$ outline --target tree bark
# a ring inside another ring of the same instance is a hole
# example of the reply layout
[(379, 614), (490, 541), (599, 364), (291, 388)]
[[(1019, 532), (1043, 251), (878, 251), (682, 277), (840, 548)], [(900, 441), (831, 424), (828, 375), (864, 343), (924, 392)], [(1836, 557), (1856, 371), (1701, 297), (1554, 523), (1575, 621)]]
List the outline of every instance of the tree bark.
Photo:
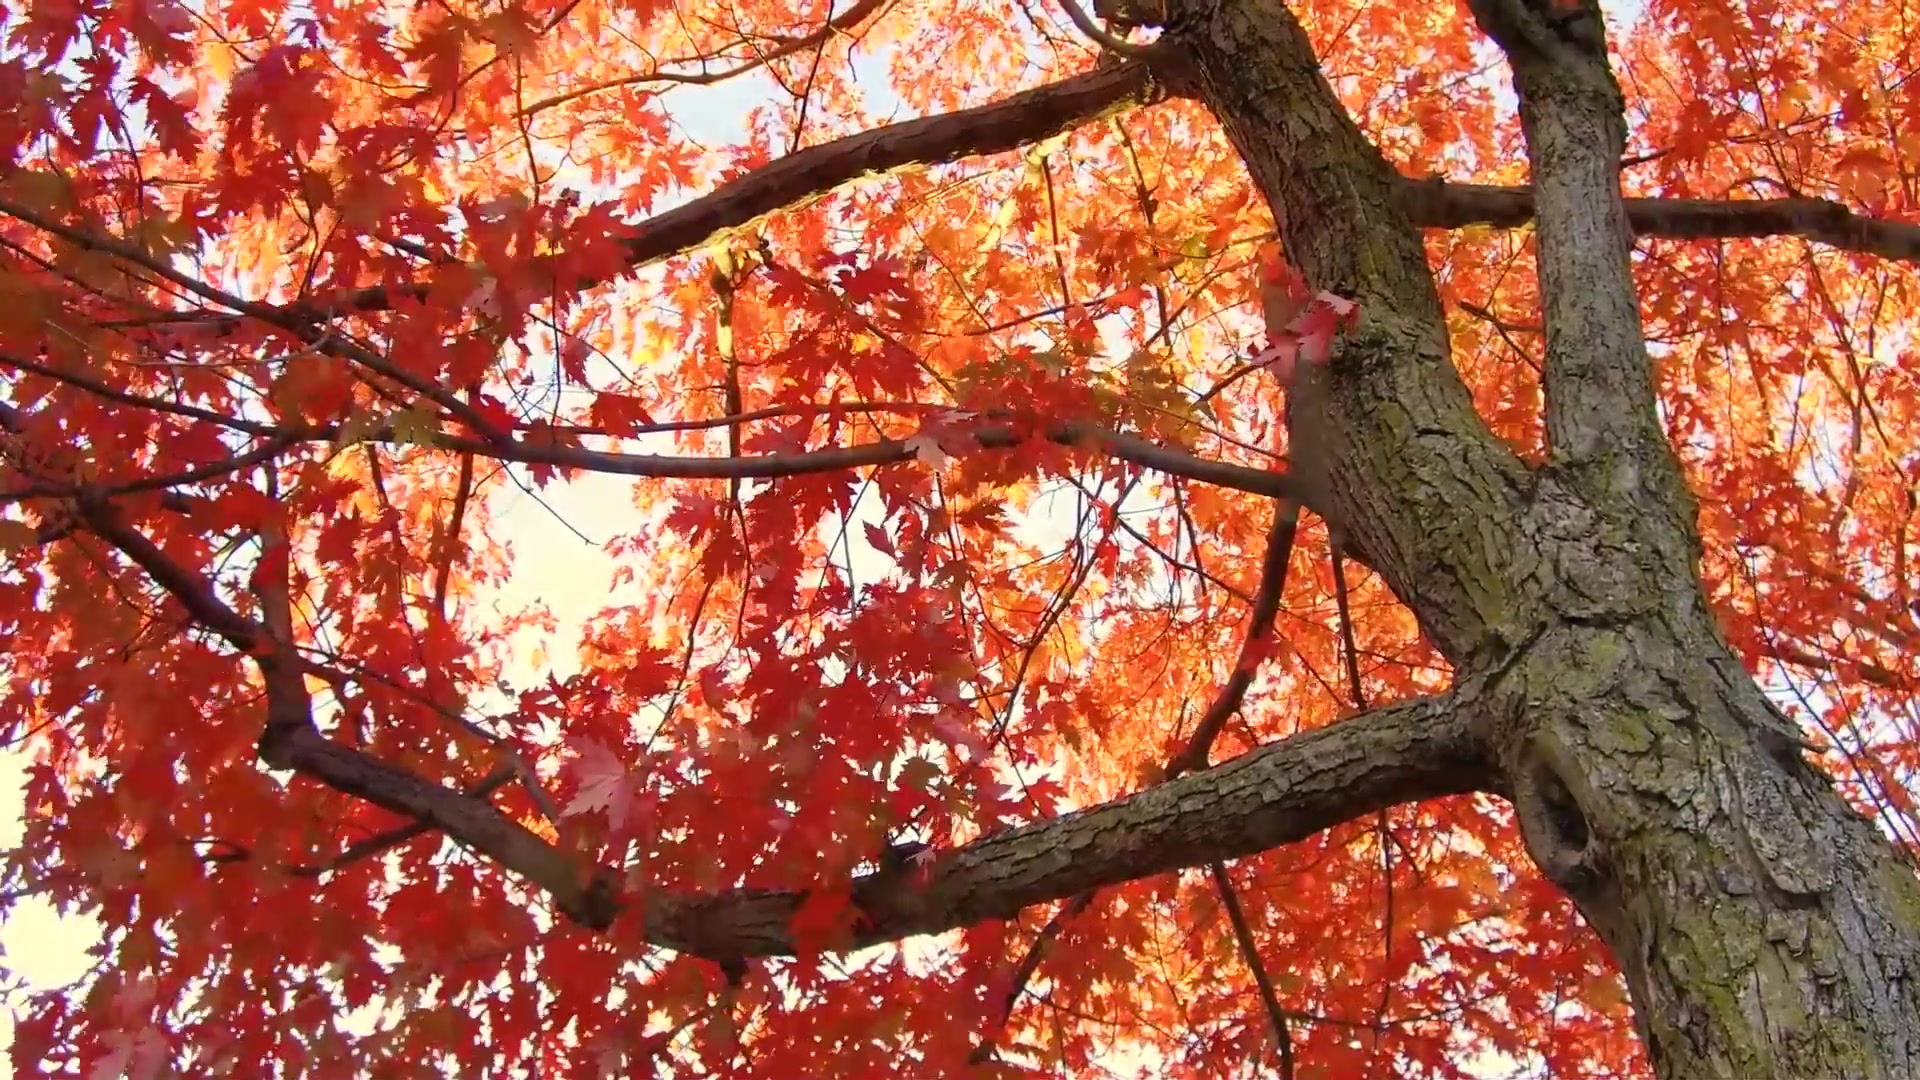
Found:
[[(1221, 764), (1095, 807), (987, 836), (937, 856), (921, 873), (879, 872), (855, 879), (850, 895), (862, 918), (848, 946), (859, 947), (1013, 916), (1025, 908), (1172, 870), (1253, 855), (1401, 803), (1484, 790), (1496, 782), (1473, 734), (1485, 696), (1484, 686), (1464, 684), (1445, 694), (1399, 702), (1253, 750)], [(644, 906), (644, 925), (649, 942), (716, 959), (792, 954), (798, 948), (789, 925), (806, 894), (793, 890), (735, 891), (717, 894), (652, 896)]]
[(1439, 303), (1411, 213), (1419, 203), (1339, 104), (1302, 29), (1279, 0), (1190, 0), (1165, 12), (1173, 90), (1199, 96), (1217, 115), (1277, 217), (1287, 254), (1312, 285), (1358, 299), (1362, 315), (1326, 368), (1293, 385), (1292, 462), (1319, 470), (1330, 525), (1350, 550), (1380, 571), (1465, 681), (1486, 687), (1478, 735), (1516, 809), (1530, 853), (1606, 941), (1624, 973), (1651, 1061), (1662, 1077), (1909, 1077), (1920, 1073), (1920, 890), (1912, 869), (1806, 760), (1792, 724), (1769, 703), (1724, 642), (1701, 589), (1693, 501), (1657, 415), (1628, 259), (1632, 232), (1617, 173), (1625, 126), (1595, 7), (1475, 0), (1473, 10), (1513, 63), (1531, 155), (1547, 341), (1548, 462), (1530, 470), (1479, 419), (1450, 360)]

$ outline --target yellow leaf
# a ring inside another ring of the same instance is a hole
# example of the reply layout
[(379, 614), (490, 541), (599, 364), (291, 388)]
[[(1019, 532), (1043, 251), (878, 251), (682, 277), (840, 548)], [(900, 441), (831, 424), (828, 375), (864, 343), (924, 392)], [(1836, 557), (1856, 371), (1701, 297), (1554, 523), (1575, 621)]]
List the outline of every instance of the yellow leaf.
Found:
[(356, 408), (341, 425), (333, 441), (335, 448), (344, 448), (365, 441), (370, 434), (381, 425), (381, 418), (366, 410)]
[(10, 519), (0, 519), (0, 552), (12, 552), (24, 550), (39, 545), (38, 531), (32, 526), (22, 521)]
[(394, 414), (390, 420), (394, 441), (407, 445), (434, 446), (439, 429), (438, 416), (433, 410), (419, 406), (412, 406)]
[(56, 173), (38, 170), (22, 169), (0, 181), (0, 192), (4, 192), (8, 199), (17, 202), (28, 209), (43, 212), (53, 211), (65, 207), (69, 201), (70, 186), (66, 178)]

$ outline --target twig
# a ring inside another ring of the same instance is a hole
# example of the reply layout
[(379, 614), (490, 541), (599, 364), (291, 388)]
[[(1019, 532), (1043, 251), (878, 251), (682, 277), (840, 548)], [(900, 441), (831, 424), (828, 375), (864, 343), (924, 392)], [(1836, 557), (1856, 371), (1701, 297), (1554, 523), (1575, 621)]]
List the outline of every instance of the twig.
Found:
[[(1359, 652), (1351, 617), (1349, 593), (1339, 539), (1334, 535), (1329, 548), (1337, 614), (1352, 704), (1357, 711), (1367, 709), (1366, 696), (1358, 662)], [(1391, 968), (1394, 915), (1394, 849), (1387, 810), (1383, 808), (1376, 813), (1376, 829), (1381, 850), (1384, 889), (1383, 936), (1383, 973)], [(1379, 1037), (1390, 1004), (1393, 984), (1389, 974), (1383, 974), (1380, 999), (1376, 1011), (1374, 1051), (1378, 1051)]]
[(1256, 983), (1262, 1002), (1274, 1031), (1282, 1080), (1294, 1080), (1294, 1064), (1291, 1032), (1287, 1013), (1280, 1007), (1275, 989), (1259, 957), (1255, 940), (1224, 865), (1216, 862), (1208, 867), (1233, 929), (1238, 947)]
[[(1204, 766), (1210, 742), (1229, 716), (1237, 711), (1251, 681), (1253, 652), (1271, 631), (1284, 587), (1298, 521), (1299, 503), (1285, 498), (1277, 503), (1263, 563), (1262, 580), (1236, 670), (1222, 688), (1186, 746), (1170, 760), (1164, 779), (1170, 780), (1194, 767)], [(969, 1059), (979, 1064), (992, 1056), (998, 1035), (1011, 1019), (1012, 1009), (1066, 920), (1088, 909), (1097, 894), (1090, 891), (1078, 894), (1053, 917), (1031, 943), (1016, 969), (995, 1034), (982, 1040)], [(1282, 1055), (1290, 1070), (1291, 1053), (1290, 1038), (1282, 1034)], [(1216, 874), (1224, 876), (1224, 867), (1217, 863), (1211, 867)], [(1253, 954), (1248, 953), (1249, 963), (1258, 966)], [(1264, 981), (1264, 972), (1255, 976)]]
[(1276, 502), (1274, 518), (1269, 531), (1259, 587), (1246, 634), (1234, 670), (1201, 719), (1186, 747), (1169, 762), (1166, 779), (1205, 767), (1214, 740), (1230, 718), (1239, 711), (1258, 666), (1260, 645), (1271, 634), (1285, 583), (1297, 531), (1300, 503), (1289, 498)]
[[(426, 822), (417, 820), (354, 842), (325, 862), (293, 864), (283, 869), (292, 876), (306, 878), (320, 877), (338, 870), (351, 863), (383, 852), (432, 831), (434, 827)], [(512, 765), (501, 765), (464, 791), (467, 796), (482, 799), (513, 781), (519, 773)], [(216, 863), (233, 863), (251, 860), (251, 851), (241, 845), (221, 841), (229, 850), (203, 856), (204, 861)]]

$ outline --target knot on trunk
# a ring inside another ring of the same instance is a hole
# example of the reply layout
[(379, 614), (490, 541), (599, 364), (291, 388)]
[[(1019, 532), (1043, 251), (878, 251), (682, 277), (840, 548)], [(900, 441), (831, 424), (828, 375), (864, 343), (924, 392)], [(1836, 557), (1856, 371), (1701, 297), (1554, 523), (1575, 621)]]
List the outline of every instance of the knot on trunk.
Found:
[(1513, 800), (1524, 839), (1536, 863), (1549, 878), (1577, 897), (1601, 878), (1603, 853), (1579, 794), (1586, 787), (1561, 743), (1549, 733), (1539, 732), (1525, 740), (1513, 775)]

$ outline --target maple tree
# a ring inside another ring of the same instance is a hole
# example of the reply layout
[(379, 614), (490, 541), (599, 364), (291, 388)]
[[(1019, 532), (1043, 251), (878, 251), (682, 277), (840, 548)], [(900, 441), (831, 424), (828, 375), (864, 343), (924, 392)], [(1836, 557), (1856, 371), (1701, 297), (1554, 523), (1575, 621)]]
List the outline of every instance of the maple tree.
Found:
[[(18, 1075), (1101, 1075), (1463, 1076), (1502, 1062), (1553, 1075), (1906, 1076), (1920, 1068), (1920, 892), (1912, 868), (1920, 610), (1910, 566), (1920, 427), (1913, 340), (1920, 241), (1920, 54), (1904, 6), (1667, 0), (1604, 15), (1591, 0), (1471, 0), (1450, 6), (1265, 0), (799, 2), (43, 0), (6, 16), (0, 112), (0, 732), (30, 754), (23, 842), (6, 855), (4, 907), (41, 895), (103, 927), (85, 978), (23, 998), (11, 1055)], [(502, 493), (561, 490), (594, 474), (624, 478), (607, 603), (576, 628), (501, 589), (555, 553), (509, 548)], [(766, 87), (730, 146), (704, 146), (677, 113), (742, 82)]]

